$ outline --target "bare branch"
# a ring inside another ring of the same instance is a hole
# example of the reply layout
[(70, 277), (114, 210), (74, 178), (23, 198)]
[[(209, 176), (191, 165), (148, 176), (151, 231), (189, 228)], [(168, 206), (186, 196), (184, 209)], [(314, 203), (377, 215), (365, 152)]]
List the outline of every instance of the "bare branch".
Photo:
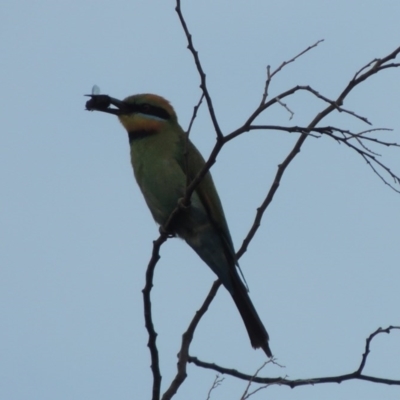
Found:
[(187, 136), (189, 137), (192, 126), (197, 116), (198, 109), (199, 109), (201, 105), (204, 98), (204, 94), (203, 92), (198, 102), (194, 108), (193, 111), (192, 117), (189, 124), (188, 128), (186, 132)]
[(249, 380), (244, 392), (241, 398), (241, 400), (245, 400), (249, 398), (252, 395), (261, 389), (262, 388), (259, 388), (252, 392), (249, 392), (251, 385), (253, 382), (255, 377), (257, 377), (260, 372), (267, 364), (271, 362), (271, 359), (270, 361), (264, 362), (257, 370), (253, 375), (251, 380)]
[(379, 59), (376, 58), (374, 59), (359, 69), (354, 75), (352, 79), (353, 80), (357, 79), (357, 78), (361, 73), (367, 69)]
[[(286, 169), (300, 151), (301, 147), (308, 136), (309, 132), (312, 132), (321, 121), (334, 110), (342, 110), (370, 124), (367, 119), (347, 110), (340, 108), (348, 94), (360, 83), (386, 67), (385, 63), (394, 58), (400, 53), (400, 47), (387, 56), (375, 62), (375, 64), (355, 79), (354, 77), (334, 102), (328, 99), (323, 99), (321, 95), (308, 86), (302, 87), (298, 86), (285, 92), (280, 97), (289, 95), (299, 90), (307, 90), (329, 103), (329, 106), (324, 109), (314, 118), (300, 137), (289, 154), (285, 159), (278, 167), (274, 180), (262, 204), (257, 210), (254, 221), (237, 254), (240, 257), (247, 249), (249, 244), (260, 226), (264, 212), (272, 201), (275, 194), (279, 186), (283, 175)], [(395, 183), (399, 183), (399, 177), (394, 174), (390, 169), (376, 159), (374, 155), (366, 153), (351, 144), (347, 141), (346, 143), (360, 154), (361, 154), (368, 164), (379, 177), (390, 187), (397, 192), (395, 188), (385, 180), (373, 166), (369, 160), (372, 160), (385, 170), (394, 180)], [(259, 107), (242, 127), (228, 135), (224, 140), (229, 140), (234, 136), (248, 130), (248, 127), (258, 115)], [(262, 108), (265, 109), (274, 102), (275, 98), (266, 103)], [(397, 66), (397, 64), (389, 64), (391, 68)]]
[(317, 42), (303, 50), (291, 59), (283, 62), (276, 70), (271, 73), (270, 78), (272, 79), (274, 75), (275, 75), (280, 72), (283, 68), (289, 64), (294, 62), (295, 61), (300, 57), (311, 50), (311, 49), (315, 48), (321, 43), (325, 40), (323, 39), (321, 39), (317, 41)]
[[(388, 61), (395, 59), (400, 52), (400, 46), (391, 53), (385, 57), (381, 59), (376, 59), (370, 62), (363, 67), (353, 78), (337, 99), (337, 103), (340, 107), (342, 105), (344, 100), (351, 91), (359, 84), (373, 75), (379, 72), (384, 69), (392, 68), (396, 68), (400, 66), (400, 64), (396, 63), (387, 64)], [(362, 71), (366, 71), (362, 73)]]
[[(365, 160), (367, 164), (380, 179), (393, 190), (400, 193), (400, 190), (395, 187), (384, 178), (375, 167), (374, 165), (376, 165), (385, 171), (393, 180), (395, 184), (400, 184), (400, 177), (392, 172), (390, 168), (377, 159), (380, 155), (367, 148), (364, 144), (361, 143), (361, 148), (358, 147), (349, 142), (349, 141), (331, 134), (328, 135), (332, 137), (336, 140), (343, 143), (350, 148), (354, 150), (358, 154)], [(376, 139), (375, 142), (380, 144), (384, 144), (388, 146), (394, 146), (398, 147), (399, 145), (395, 143), (380, 143), (380, 141)], [(358, 139), (358, 144), (361, 141)], [(363, 139), (367, 139), (364, 136)]]
[(400, 182), (400, 177), (396, 175), (386, 166), (378, 160), (373, 156), (366, 154), (368, 153), (362, 154), (360, 153), (364, 159), (376, 175), (388, 186), (393, 190), (398, 193), (400, 193), (400, 190), (395, 188), (395, 187), (386, 180), (378, 171), (374, 166), (373, 164), (368, 158), (372, 159), (374, 163), (378, 164), (382, 169), (383, 169), (392, 177), (395, 184), (399, 184)]
[(359, 367), (357, 371), (357, 372), (361, 374), (366, 364), (367, 359), (369, 354), (370, 354), (370, 348), (372, 340), (378, 335), (382, 333), (385, 333), (390, 334), (391, 330), (400, 330), (400, 326), (390, 326), (384, 329), (380, 327), (376, 331), (369, 335), (369, 336), (366, 340), (365, 350), (363, 356), (362, 354), (362, 359)]
[(234, 369), (230, 369), (222, 367), (213, 363), (209, 363), (201, 361), (195, 357), (189, 357), (189, 361), (200, 367), (213, 370), (219, 373), (229, 375), (243, 380), (256, 382), (256, 383), (272, 385), (282, 385), (294, 388), (300, 386), (313, 385), (325, 383), (340, 383), (351, 380), (363, 380), (383, 384), (400, 386), (400, 380), (386, 379), (362, 374), (364, 368), (366, 364), (367, 358), (370, 353), (370, 345), (374, 337), (381, 333), (389, 333), (393, 330), (400, 330), (400, 326), (390, 326), (384, 329), (379, 328), (366, 339), (366, 344), (364, 353), (362, 356), (361, 362), (357, 370), (351, 373), (337, 376), (316, 378), (291, 380), (284, 378), (278, 378), (256, 377), (242, 373)]
[[(186, 132), (186, 137), (184, 154), (185, 164), (186, 171), (188, 171), (188, 144), (190, 132), (197, 115), (198, 110), (200, 107), (204, 98), (204, 94), (203, 92), (197, 104), (194, 108), (193, 112), (188, 128)], [(186, 178), (186, 187), (188, 187), (190, 183), (189, 176), (187, 173)]]
[(224, 380), (224, 378), (222, 378), (217, 374), (215, 378), (211, 388), (210, 389), (208, 393), (207, 398), (206, 400), (210, 400), (212, 391), (216, 389), (217, 387), (221, 385)]
[(151, 360), (151, 368), (153, 375), (153, 381), (152, 400), (159, 400), (160, 396), (161, 380), (158, 351), (156, 343), (157, 333), (155, 332), (154, 325), (152, 321), (151, 303), (151, 299), (150, 295), (153, 284), (153, 278), (155, 267), (159, 259), (160, 259), (159, 252), (161, 246), (167, 239), (167, 234), (162, 234), (157, 240), (153, 242), (153, 247), (152, 256), (149, 262), (146, 272), (146, 284), (143, 290), (142, 289), (144, 304), (144, 309), (145, 325), (149, 335), (148, 346), (150, 350)]
[(282, 102), (279, 98), (278, 96), (277, 99), (276, 97), (278, 103), (287, 110), (290, 115), (289, 121), (290, 120), (293, 118), (294, 114), (294, 112), (288, 107), (286, 103)]
[(358, 133), (352, 133), (351, 131), (347, 130), (340, 130), (337, 128), (334, 129), (337, 131), (339, 131), (350, 136), (345, 138), (345, 141), (352, 139), (361, 138), (365, 140), (371, 141), (381, 145), (390, 146), (400, 147), (400, 144), (395, 143), (385, 142), (379, 139), (373, 138), (366, 136), (364, 136), (368, 133), (376, 132), (381, 131), (388, 131), (392, 133), (393, 129), (387, 128), (375, 128), (362, 131)]
[[(244, 253), (260, 225), (263, 214), (273, 199), (286, 169), (300, 151), (302, 145), (308, 136), (330, 133), (332, 138), (346, 144), (358, 152), (374, 170), (372, 161), (381, 167), (398, 182), (399, 178), (377, 160), (375, 154), (366, 147), (360, 140), (369, 140), (379, 144), (392, 145), (373, 138), (367, 138), (363, 133), (353, 134), (331, 127), (325, 131), (317, 126), (325, 117), (335, 110), (346, 113), (368, 124), (368, 119), (342, 107), (345, 98), (357, 85), (376, 73), (384, 69), (398, 67), (397, 63), (386, 63), (398, 55), (400, 47), (383, 59), (377, 59), (360, 69), (355, 75), (336, 100), (330, 100), (309, 86), (296, 86), (267, 101), (268, 91), (272, 77), (276, 74), (285, 66), (322, 42), (320, 40), (290, 60), (285, 62), (272, 73), (268, 66), (267, 71), (268, 75), (261, 104), (241, 127), (225, 137), (220, 129), (206, 82), (206, 77), (181, 10), (180, 0), (176, 1), (176, 11), (188, 42), (188, 49), (192, 53), (201, 81), (200, 87), (206, 100), (211, 119), (217, 136), (217, 141), (205, 165), (195, 178), (187, 186), (184, 198), (180, 200), (166, 223), (160, 230), (160, 237), (154, 242), (153, 251), (146, 275), (146, 285), (143, 291), (145, 310), (146, 327), (149, 333), (149, 346), (152, 360), (153, 384), (153, 400), (158, 400), (160, 396), (161, 377), (156, 342), (157, 335), (152, 324), (150, 295), (155, 265), (160, 257), (159, 252), (161, 245), (169, 238), (168, 229), (182, 207), (190, 207), (190, 198), (197, 186), (215, 162), (218, 155), (225, 143), (242, 133), (257, 129), (273, 129), (252, 125), (253, 121), (264, 111), (275, 104), (281, 104), (291, 112), (281, 100), (300, 91), (306, 91), (329, 104), (305, 128), (299, 127), (275, 127), (276, 130), (285, 130), (289, 132), (299, 132), (300, 136), (286, 158), (279, 166), (273, 181), (262, 205), (258, 208), (256, 216), (247, 236), (237, 254), (237, 260)], [(233, 370), (229, 370), (215, 365), (202, 362), (193, 357), (189, 357), (189, 348), (197, 325), (215, 296), (220, 285), (219, 281), (215, 282), (202, 306), (196, 314), (182, 338), (182, 345), (178, 358), (177, 373), (170, 386), (163, 396), (163, 400), (171, 399), (185, 379), (187, 362), (192, 362), (200, 366), (212, 369), (248, 380), (248, 376)], [(399, 381), (388, 380), (361, 375), (363, 364), (356, 373), (336, 377), (291, 381), (284, 378), (261, 378), (255, 377), (253, 381), (268, 384), (283, 384), (293, 387), (308, 384), (342, 381), (352, 379), (361, 379), (390, 384), (400, 384)], [(195, 108), (192, 119), (189, 125), (189, 133), (202, 99)], [(356, 146), (348, 141), (354, 138), (362, 148)], [(369, 354), (369, 344), (373, 337), (380, 332), (376, 332), (369, 341), (366, 353)], [(390, 329), (399, 329), (399, 327), (390, 327), (385, 330), (389, 333)], [(341, 133), (342, 137), (333, 134), (334, 131)]]
[[(320, 135), (316, 135), (310, 132), (308, 132), (306, 127), (296, 126), (292, 126), (270, 125), (248, 125), (250, 126), (243, 127), (236, 130), (230, 134), (225, 137), (225, 143), (244, 133), (255, 130), (266, 130), (284, 131), (290, 133), (298, 133), (305, 134), (319, 139)], [(324, 128), (315, 128), (311, 131), (319, 133)]]
[(302, 51), (291, 59), (283, 62), (278, 68), (271, 73), (270, 67), (268, 64), (267, 69), (267, 79), (265, 83), (264, 91), (260, 104), (261, 107), (265, 102), (268, 96), (268, 94), (269, 86), (274, 75), (275, 75), (281, 71), (284, 67), (291, 63), (292, 63), (300, 57), (312, 49), (316, 47), (322, 42), (324, 41), (324, 39), (320, 39), (322, 40), (319, 40), (315, 43)]
[(303, 133), (297, 141), (293, 148), (283, 162), (279, 165), (273, 182), (271, 185), (267, 195), (260, 207), (257, 210), (256, 216), (252, 226), (251, 227), (239, 250), (236, 253), (238, 258), (242, 256), (246, 251), (250, 243), (261, 224), (261, 221), (264, 213), (267, 208), (272, 201), (274, 196), (276, 192), (279, 187), (282, 177), (285, 171), (288, 166), (299, 152), (302, 145), (307, 138), (307, 134)]
[(339, 104), (339, 98), (335, 101), (331, 100), (328, 98), (320, 94), (320, 93), (309, 86), (303, 86), (302, 89), (310, 92), (313, 94), (318, 98), (332, 105), (337, 111), (341, 112), (346, 113), (360, 120), (369, 125), (372, 125), (370, 121), (365, 117), (359, 115), (354, 112), (341, 107), (342, 103)]
[(358, 119), (370, 125), (371, 125), (367, 118), (359, 115), (352, 111), (346, 109), (342, 107), (338, 104), (338, 100), (331, 100), (324, 96), (314, 89), (307, 85), (305, 86), (298, 85), (277, 95), (267, 102), (259, 105), (256, 110), (252, 113), (245, 123), (239, 128), (224, 137), (222, 141), (226, 142), (243, 133), (249, 130), (248, 129), (257, 117), (263, 112), (272, 106), (276, 104), (282, 104), (282, 99), (286, 97), (290, 96), (300, 91), (305, 91), (310, 93), (327, 103), (332, 107), (326, 115), (330, 114), (334, 110), (341, 112), (346, 113), (353, 116)]
[(170, 386), (164, 394), (161, 400), (168, 400), (172, 398), (186, 378), (186, 367), (188, 362), (189, 356), (189, 348), (193, 338), (194, 332), (203, 315), (205, 314), (208, 308), (215, 296), (218, 290), (222, 283), (218, 280), (213, 283), (210, 291), (199, 310), (195, 314), (186, 332), (182, 336), (182, 343), (180, 351), (178, 355), (177, 372), (175, 377)]
[[(391, 169), (377, 159), (381, 156), (381, 155), (365, 145), (363, 141), (367, 141), (377, 145), (383, 145), (387, 147), (400, 147), (400, 144), (393, 142), (387, 142), (377, 138), (372, 138), (364, 135), (368, 133), (380, 131), (391, 131), (391, 129), (381, 128), (370, 129), (355, 134), (350, 131), (332, 127), (317, 129), (315, 129), (323, 134), (332, 138), (338, 142), (343, 143), (358, 154), (365, 160), (367, 164), (380, 179), (393, 190), (400, 193), (400, 190), (395, 187), (377, 170), (376, 166), (384, 170), (393, 180), (395, 184), (400, 184), (400, 177), (391, 171)], [(351, 138), (355, 140), (359, 147), (350, 142)], [(341, 136), (336, 135), (334, 132), (339, 132)]]
[(181, 10), (181, 4), (180, 0), (177, 0), (175, 10), (177, 13), (180, 21), (188, 42), (188, 48), (192, 54), (199, 74), (201, 82), (200, 87), (203, 92), (206, 99), (211, 119), (213, 123), (215, 131), (217, 135), (218, 139), (222, 139), (223, 135), (218, 123), (217, 120), (212, 102), (212, 100), (207, 87), (206, 80), (206, 74), (205, 74), (200, 61), (198, 53), (193, 45), (192, 36), (188, 29)]

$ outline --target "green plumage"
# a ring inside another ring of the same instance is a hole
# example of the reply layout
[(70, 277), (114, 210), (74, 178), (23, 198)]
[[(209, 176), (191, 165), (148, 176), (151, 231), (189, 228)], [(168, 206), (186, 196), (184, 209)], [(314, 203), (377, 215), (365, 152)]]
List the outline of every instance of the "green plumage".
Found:
[[(161, 225), (165, 224), (180, 199), (184, 197), (187, 180), (192, 181), (206, 162), (192, 143), (186, 140), (186, 136), (179, 124), (174, 110), (166, 100), (158, 96), (146, 94), (131, 96), (124, 100), (124, 104), (129, 105), (131, 112), (121, 112), (117, 115), (129, 134), (131, 151), (131, 160), (135, 177), (154, 219)], [(231, 295), (241, 315), (254, 348), (262, 348), (268, 356), (272, 356), (268, 343), (268, 335), (259, 317), (237, 272), (235, 252), (221, 203), (210, 173), (208, 173), (193, 192), (190, 206), (181, 210), (169, 230), (185, 240), (214, 272)]]
[[(190, 141), (187, 142), (187, 162), (185, 158), (185, 152), (186, 140), (183, 132), (178, 125), (175, 129), (167, 128), (161, 133), (150, 134), (146, 137), (131, 141), (131, 160), (134, 171), (135, 177), (153, 217), (159, 225), (164, 225), (177, 205), (179, 199), (184, 197), (187, 179), (186, 174), (188, 174), (189, 180), (193, 180), (204, 164), (204, 160), (198, 151)], [(224, 249), (224, 256), (230, 258), (230, 262), (234, 264), (234, 249), (223, 211), (222, 206), (210, 174), (208, 173), (197, 187), (191, 198), (191, 205), (186, 209), (181, 210), (170, 229), (180, 237), (184, 239), (199, 253), (200, 249), (204, 247), (204, 236), (215, 237), (216, 242), (207, 248), (207, 252), (201, 251), (200, 255), (226, 285), (228, 290), (232, 290), (228, 270), (220, 268), (214, 260), (216, 255), (211, 256), (212, 251), (216, 247), (218, 257), (221, 247)], [(188, 168), (186, 172), (186, 162)]]

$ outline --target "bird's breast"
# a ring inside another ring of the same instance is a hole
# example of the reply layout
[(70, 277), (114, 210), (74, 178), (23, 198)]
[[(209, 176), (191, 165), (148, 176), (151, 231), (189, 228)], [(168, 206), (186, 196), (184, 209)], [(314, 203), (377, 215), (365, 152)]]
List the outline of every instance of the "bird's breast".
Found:
[(184, 196), (186, 182), (186, 178), (176, 161), (170, 158), (157, 158), (150, 160), (140, 160), (133, 163), (135, 177), (147, 204), (156, 222), (162, 225), (166, 222), (169, 216), (177, 205), (179, 199)]

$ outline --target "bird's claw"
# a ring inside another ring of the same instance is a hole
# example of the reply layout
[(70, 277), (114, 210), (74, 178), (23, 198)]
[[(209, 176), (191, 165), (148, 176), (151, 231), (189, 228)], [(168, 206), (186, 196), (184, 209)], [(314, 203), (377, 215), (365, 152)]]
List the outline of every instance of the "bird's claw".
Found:
[(190, 199), (188, 202), (184, 197), (180, 198), (179, 198), (178, 202), (178, 206), (179, 208), (184, 210), (188, 209), (191, 205)]

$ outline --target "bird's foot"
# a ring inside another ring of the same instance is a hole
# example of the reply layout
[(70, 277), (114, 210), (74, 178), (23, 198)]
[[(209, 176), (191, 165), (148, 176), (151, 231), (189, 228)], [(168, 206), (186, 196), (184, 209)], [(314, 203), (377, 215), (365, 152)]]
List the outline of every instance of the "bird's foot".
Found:
[(188, 201), (183, 197), (178, 199), (178, 206), (179, 208), (184, 210), (188, 209), (191, 205), (191, 201), (190, 200)]

